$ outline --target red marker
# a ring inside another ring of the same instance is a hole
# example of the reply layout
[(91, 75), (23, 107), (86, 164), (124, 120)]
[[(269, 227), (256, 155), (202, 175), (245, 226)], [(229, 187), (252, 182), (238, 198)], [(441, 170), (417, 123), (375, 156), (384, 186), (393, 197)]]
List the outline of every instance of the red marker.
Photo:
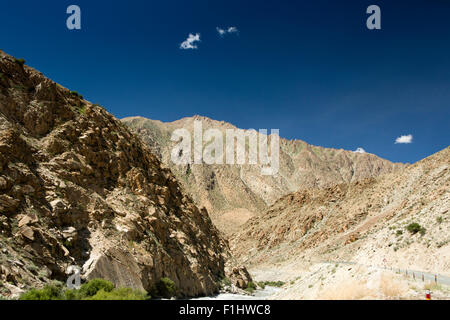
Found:
[(426, 290), (426, 300), (431, 300), (431, 294), (430, 290)]

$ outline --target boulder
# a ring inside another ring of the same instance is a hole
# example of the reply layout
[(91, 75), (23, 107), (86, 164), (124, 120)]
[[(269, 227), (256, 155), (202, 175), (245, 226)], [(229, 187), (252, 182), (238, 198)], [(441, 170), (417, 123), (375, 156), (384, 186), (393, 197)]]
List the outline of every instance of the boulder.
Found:
[(108, 280), (114, 283), (118, 287), (128, 287), (143, 291), (144, 287), (141, 276), (141, 271), (131, 253), (117, 249), (110, 249), (106, 252), (97, 253), (91, 254), (90, 258), (83, 266), (82, 273), (83, 271), (83, 277), (88, 280), (96, 278), (100, 278)]
[(35, 240), (34, 236), (34, 232), (32, 228), (27, 226), (23, 226), (19, 231), (22, 236), (27, 239), (31, 241), (33, 241)]
[(15, 199), (7, 195), (3, 194), (4, 195), (0, 195), (0, 212), (3, 213), (10, 213), (16, 210), (18, 207), (20, 203), (21, 202), (17, 199)]
[(64, 201), (61, 200), (61, 199), (57, 199), (50, 202), (50, 205), (52, 209), (53, 214), (58, 215), (58, 214), (62, 214), (67, 212), (68, 208)]
[(64, 239), (68, 239), (70, 238), (75, 239), (77, 236), (77, 230), (73, 227), (68, 227), (62, 230), (62, 235)]

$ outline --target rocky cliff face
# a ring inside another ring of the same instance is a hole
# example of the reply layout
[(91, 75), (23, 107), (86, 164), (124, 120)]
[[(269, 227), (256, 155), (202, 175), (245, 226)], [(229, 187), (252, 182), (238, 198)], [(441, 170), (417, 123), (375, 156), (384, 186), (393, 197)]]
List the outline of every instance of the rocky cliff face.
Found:
[(243, 288), (250, 278), (245, 269), (234, 264), (227, 243), (212, 224), (206, 209), (199, 209), (188, 196), (183, 193), (175, 177), (146, 146), (121, 123), (99, 106), (84, 100), (76, 93), (62, 87), (20, 61), (0, 51), (0, 289), (2, 294), (9, 295), (27, 287), (43, 284), (50, 279), (67, 280), (66, 270), (71, 265), (81, 266), (85, 278), (101, 277), (109, 279), (118, 285), (150, 290), (161, 277), (170, 277), (179, 289), (179, 294), (190, 296), (209, 294), (217, 291), (220, 278), (226, 275)]
[(170, 167), (185, 189), (197, 203), (207, 208), (214, 223), (223, 231), (228, 234), (234, 233), (250, 218), (265, 210), (282, 196), (301, 189), (329, 187), (336, 184), (352, 182), (400, 170), (404, 165), (391, 163), (372, 154), (364, 154), (347, 151), (313, 146), (299, 140), (290, 141), (280, 138), (280, 169), (278, 174), (274, 176), (263, 176), (259, 165), (203, 165), (181, 166), (174, 165), (170, 158), (171, 150), (177, 144), (170, 140), (173, 131), (180, 128), (187, 129), (193, 135), (195, 119), (201, 121), (204, 131), (211, 128), (218, 129), (224, 133), (228, 129), (236, 129), (233, 125), (199, 116), (195, 116), (168, 123), (136, 117), (121, 120), (139, 134), (163, 163)]
[[(241, 232), (231, 239), (231, 244), (236, 255), (251, 266), (256, 267), (264, 265), (284, 265), (309, 262), (314, 263), (328, 261), (350, 261), (366, 265), (375, 265), (448, 274), (450, 267), (450, 146), (442, 151), (400, 171), (376, 178), (372, 178), (348, 184), (341, 184), (330, 187), (303, 190), (284, 196), (266, 211), (247, 222)], [(422, 229), (409, 233), (407, 226), (416, 222)]]

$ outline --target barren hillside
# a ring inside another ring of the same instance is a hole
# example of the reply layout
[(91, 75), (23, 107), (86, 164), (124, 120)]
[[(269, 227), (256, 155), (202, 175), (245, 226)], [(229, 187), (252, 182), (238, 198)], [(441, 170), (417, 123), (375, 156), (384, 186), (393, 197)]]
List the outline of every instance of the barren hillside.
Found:
[(299, 140), (288, 141), (280, 138), (280, 169), (278, 174), (274, 176), (262, 176), (260, 165), (204, 165), (180, 166), (173, 164), (170, 158), (171, 151), (176, 143), (170, 140), (172, 132), (176, 129), (183, 128), (193, 133), (195, 120), (202, 121), (203, 130), (214, 128), (225, 133), (225, 129), (237, 129), (232, 125), (222, 121), (217, 121), (205, 117), (195, 116), (169, 123), (137, 117), (123, 119), (122, 121), (135, 131), (173, 172), (185, 189), (192, 197), (196, 203), (207, 208), (214, 223), (223, 231), (230, 235), (235, 232), (250, 218), (264, 211), (277, 200), (283, 196), (299, 189), (325, 187), (341, 183), (357, 181), (365, 178), (374, 177), (401, 169), (404, 165), (391, 163), (372, 154), (364, 154), (341, 150), (313, 146)]
[(291, 293), (298, 292), (306, 280), (296, 279), (301, 274), (321, 274), (318, 265), (324, 262), (352, 262), (366, 266), (379, 266), (424, 271), (450, 276), (450, 147), (398, 172), (347, 184), (341, 184), (326, 188), (315, 188), (303, 190), (284, 196), (266, 211), (248, 221), (241, 232), (231, 239), (232, 248), (242, 261), (249, 264), (257, 278), (278, 277), (298, 283)]

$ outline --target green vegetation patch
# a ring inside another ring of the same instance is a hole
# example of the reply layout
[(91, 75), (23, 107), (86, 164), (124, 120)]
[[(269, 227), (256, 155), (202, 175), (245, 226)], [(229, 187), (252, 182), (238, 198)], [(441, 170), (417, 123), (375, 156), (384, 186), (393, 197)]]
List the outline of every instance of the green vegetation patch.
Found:
[(63, 287), (62, 283), (53, 282), (53, 283), (47, 285), (42, 289), (32, 289), (26, 292), (20, 296), (19, 300), (65, 300), (65, 296), (63, 291)]
[(249, 283), (248, 281), (247, 288), (244, 290), (250, 293), (253, 293), (257, 288), (256, 284), (254, 282), (250, 281)]
[(59, 282), (54, 282), (45, 286), (43, 289), (32, 289), (21, 295), (20, 300), (145, 300), (150, 299), (146, 292), (143, 292), (129, 288), (115, 288), (114, 284), (106, 280), (100, 279), (94, 279), (82, 285), (79, 290), (65, 288), (63, 284)]
[(424, 235), (426, 231), (427, 230), (420, 225), (421, 224), (415, 223), (411, 223), (406, 227), (407, 231), (408, 231), (412, 234), (421, 233), (419, 234)]
[(83, 104), (79, 109), (79, 113), (84, 115), (85, 113), (86, 115), (86, 105)]
[(286, 283), (282, 281), (264, 281), (262, 282), (258, 282), (258, 285), (262, 288), (264, 288), (265, 286), (280, 287), (281, 287)]
[(219, 283), (221, 288), (227, 287), (232, 285), (232, 283), (230, 279), (224, 276), (224, 278), (223, 276)]
[(83, 99), (83, 96), (76, 91), (70, 91), (70, 94), (75, 97), (77, 97), (81, 99)]
[(87, 299), (88, 300), (146, 300), (148, 299), (147, 294), (139, 291), (134, 290), (130, 288), (119, 288), (113, 290), (109, 292), (103, 290), (103, 289), (99, 291), (93, 296)]
[(170, 279), (166, 277), (160, 279), (156, 286), (158, 296), (169, 299), (175, 296), (176, 296), (177, 289), (175, 283)]
[(21, 66), (25, 66), (23, 65), (27, 62), (22, 58), (18, 58), (20, 59), (15, 58), (14, 61), (16, 63), (20, 65)]

